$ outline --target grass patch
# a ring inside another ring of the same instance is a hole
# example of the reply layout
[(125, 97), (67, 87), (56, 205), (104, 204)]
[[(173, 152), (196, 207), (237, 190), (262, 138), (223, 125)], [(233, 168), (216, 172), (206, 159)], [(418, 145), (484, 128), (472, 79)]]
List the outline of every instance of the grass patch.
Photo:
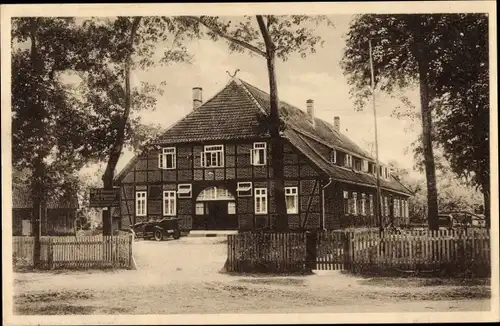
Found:
[(244, 279), (239, 279), (238, 282), (250, 284), (267, 285), (275, 285), (296, 286), (305, 286), (305, 280), (303, 279), (281, 278), (246, 278)]
[(52, 303), (50, 304), (38, 305), (20, 306), (14, 305), (14, 314), (19, 315), (83, 315), (94, 314), (95, 308), (91, 306), (85, 306), (72, 304), (62, 303)]
[(38, 303), (43, 302), (66, 301), (82, 299), (89, 299), (93, 298), (93, 294), (88, 292), (80, 291), (55, 291), (53, 292), (35, 292), (24, 294), (14, 296), (14, 303)]
[(478, 278), (473, 279), (453, 278), (407, 278), (385, 277), (375, 277), (366, 279), (358, 280), (358, 284), (363, 285), (371, 286), (394, 287), (420, 287), (443, 286), (490, 286), (490, 279)]

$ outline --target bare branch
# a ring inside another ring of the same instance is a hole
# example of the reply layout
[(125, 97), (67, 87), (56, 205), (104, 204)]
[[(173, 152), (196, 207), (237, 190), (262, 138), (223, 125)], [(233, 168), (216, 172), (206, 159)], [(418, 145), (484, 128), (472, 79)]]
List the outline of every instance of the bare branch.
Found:
[(215, 33), (219, 36), (228, 40), (253, 52), (266, 58), (267, 58), (267, 54), (263, 51), (257, 47), (253, 45), (239, 39), (233, 37), (225, 33), (205, 22), (202, 18), (194, 16), (186, 16), (186, 18), (192, 20), (201, 24)]

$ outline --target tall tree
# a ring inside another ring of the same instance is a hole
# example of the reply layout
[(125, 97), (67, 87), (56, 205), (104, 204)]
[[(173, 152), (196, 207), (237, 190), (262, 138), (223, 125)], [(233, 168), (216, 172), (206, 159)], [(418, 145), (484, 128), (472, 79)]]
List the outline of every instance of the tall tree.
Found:
[(442, 77), (445, 81), (440, 91), (443, 95), (434, 104), (436, 115), (435, 141), (442, 148), (444, 156), (449, 162), (451, 170), (460, 178), (464, 178), (473, 186), (477, 187), (483, 193), (486, 222), (490, 227), (490, 185), (489, 114), (490, 110), (489, 73), (489, 56), (488, 15), (477, 14), (464, 16), (460, 30), (453, 30), (454, 37), (450, 38), (450, 47), (458, 49), (449, 59), (443, 69)]
[(449, 93), (448, 88), (454, 81), (450, 76), (456, 67), (450, 66), (450, 60), (464, 48), (455, 46), (460, 33), (475, 15), (469, 14), (438, 14), (416, 15), (359, 15), (352, 21), (347, 37), (347, 44), (342, 63), (343, 69), (352, 87), (352, 94), (355, 98), (358, 107), (362, 107), (366, 101), (370, 92), (368, 88), (370, 75), (368, 65), (368, 40), (372, 39), (374, 44), (373, 53), (376, 82), (379, 89), (390, 94), (396, 94), (403, 89), (418, 85), (420, 93), (420, 115), (422, 126), (421, 144), (427, 184), (428, 218), (429, 227), (435, 230), (438, 226), (438, 208), (435, 166), (433, 148), (433, 101)]
[[(175, 62), (188, 62), (189, 58), (186, 49), (182, 44), (184, 39), (194, 35), (190, 29), (184, 24), (182, 18), (154, 17), (119, 17), (111, 19), (91, 19), (84, 22), (84, 27), (90, 38), (90, 48), (102, 61), (101, 66), (91, 69), (81, 76), (84, 81), (86, 98), (94, 112), (107, 118), (100, 122), (99, 133), (94, 137), (96, 142), (100, 142), (106, 144), (105, 156), (107, 160), (107, 165), (102, 177), (103, 184), (105, 189), (112, 189), (117, 163), (128, 140), (133, 142), (134, 130), (140, 120), (131, 116), (132, 112), (147, 109), (154, 109), (156, 102), (156, 95), (161, 93), (161, 87), (142, 82), (140, 86), (133, 86), (131, 79), (134, 69), (148, 69), (158, 62), (154, 58), (158, 43), (171, 44), (171, 47), (167, 47), (159, 61), (164, 64)], [(103, 234), (108, 235), (112, 233), (111, 208), (103, 212)]]
[(284, 143), (280, 133), (283, 127), (279, 115), (279, 105), (278, 84), (276, 70), (276, 58), (286, 61), (293, 53), (299, 53), (303, 58), (309, 53), (314, 53), (317, 45), (322, 45), (321, 38), (315, 34), (314, 29), (320, 22), (332, 23), (324, 16), (288, 16), (258, 15), (254, 16), (245, 16), (236, 22), (218, 17), (203, 16), (197, 17), (191, 16), (187, 18), (194, 22), (208, 28), (210, 37), (215, 40), (222, 38), (228, 42), (231, 51), (246, 52), (265, 58), (268, 73), (270, 100), (270, 111), (267, 121), (268, 130), (271, 140), (271, 152), (273, 175), (275, 183), (274, 190), (274, 196), (276, 204), (276, 218), (275, 229), (279, 231), (288, 230), (288, 222), (284, 190), (284, 180), (283, 149)]
[(40, 221), (46, 219), (45, 211), (47, 198), (64, 185), (66, 179), (70, 179), (73, 173), (89, 160), (99, 157), (100, 148), (88, 143), (87, 138), (93, 131), (86, 122), (90, 117), (78, 97), (62, 81), (61, 74), (68, 70), (78, 70), (91, 63), (85, 57), (82, 32), (71, 18), (34, 18), (29, 17), (12, 19), (12, 119), (13, 165), (15, 169), (30, 171), (31, 193), (33, 204), (33, 231), (35, 238), (34, 260), (37, 266), (40, 258)]

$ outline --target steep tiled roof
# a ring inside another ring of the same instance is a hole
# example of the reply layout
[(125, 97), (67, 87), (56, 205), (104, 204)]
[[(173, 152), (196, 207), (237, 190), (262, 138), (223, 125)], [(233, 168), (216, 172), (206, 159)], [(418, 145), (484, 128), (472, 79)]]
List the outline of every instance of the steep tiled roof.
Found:
[[(299, 132), (288, 128), (285, 132), (285, 137), (307, 157), (313, 162), (322, 170), (333, 179), (342, 182), (366, 185), (376, 187), (376, 177), (370, 174), (355, 171), (351, 169), (332, 164), (327, 159), (321, 152), (325, 152), (326, 146), (300, 134)], [(391, 180), (380, 178), (380, 186), (385, 189), (400, 192), (406, 194), (410, 194), (409, 190), (395, 178), (391, 177)]]
[(239, 139), (256, 137), (259, 133), (259, 125), (257, 117), (260, 111), (251, 98), (237, 82), (232, 81), (221, 91), (208, 101), (185, 117), (159, 137), (155, 143), (171, 143), (205, 141), (220, 139)]
[[(349, 153), (353, 153), (361, 157), (372, 159), (370, 155), (365, 151), (344, 135), (334, 130), (333, 126), (329, 123), (319, 118), (315, 118), (315, 127), (311, 124), (306, 112), (285, 102), (280, 101), (280, 116), (288, 123), (286, 124), (301, 132), (317, 138), (321, 141), (328, 143), (330, 146), (342, 149)], [(252, 95), (268, 113), (270, 109), (270, 96), (265, 92), (243, 81), (241, 82), (249, 91)]]
[[(270, 111), (270, 98), (269, 94), (239, 79), (233, 79), (224, 89), (170, 128), (153, 143), (160, 144), (206, 141), (225, 139), (246, 139), (269, 135), (259, 127), (259, 115), (266, 114)], [(286, 122), (285, 137), (322, 170), (331, 177), (340, 181), (363, 184), (373, 186), (377, 183), (374, 176), (331, 164), (327, 160), (330, 149), (335, 148), (354, 155), (373, 161), (371, 156), (346, 136), (335, 130), (331, 124), (316, 117), (314, 127), (305, 112), (285, 102), (280, 101), (280, 118)], [(391, 180), (380, 179), (381, 187), (409, 194), (409, 190), (397, 180), (391, 177)], [(117, 182), (132, 167), (136, 159), (133, 159), (116, 177)]]

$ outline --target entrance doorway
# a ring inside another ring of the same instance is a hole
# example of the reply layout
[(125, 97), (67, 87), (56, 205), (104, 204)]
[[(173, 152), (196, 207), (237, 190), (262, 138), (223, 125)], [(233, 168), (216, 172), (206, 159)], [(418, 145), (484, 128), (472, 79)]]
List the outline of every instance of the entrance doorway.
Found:
[(236, 205), (234, 196), (232, 196), (226, 188), (211, 187), (202, 191), (196, 200), (195, 217), (193, 221), (193, 229), (200, 230), (234, 230), (238, 228), (238, 221), (236, 213)]

